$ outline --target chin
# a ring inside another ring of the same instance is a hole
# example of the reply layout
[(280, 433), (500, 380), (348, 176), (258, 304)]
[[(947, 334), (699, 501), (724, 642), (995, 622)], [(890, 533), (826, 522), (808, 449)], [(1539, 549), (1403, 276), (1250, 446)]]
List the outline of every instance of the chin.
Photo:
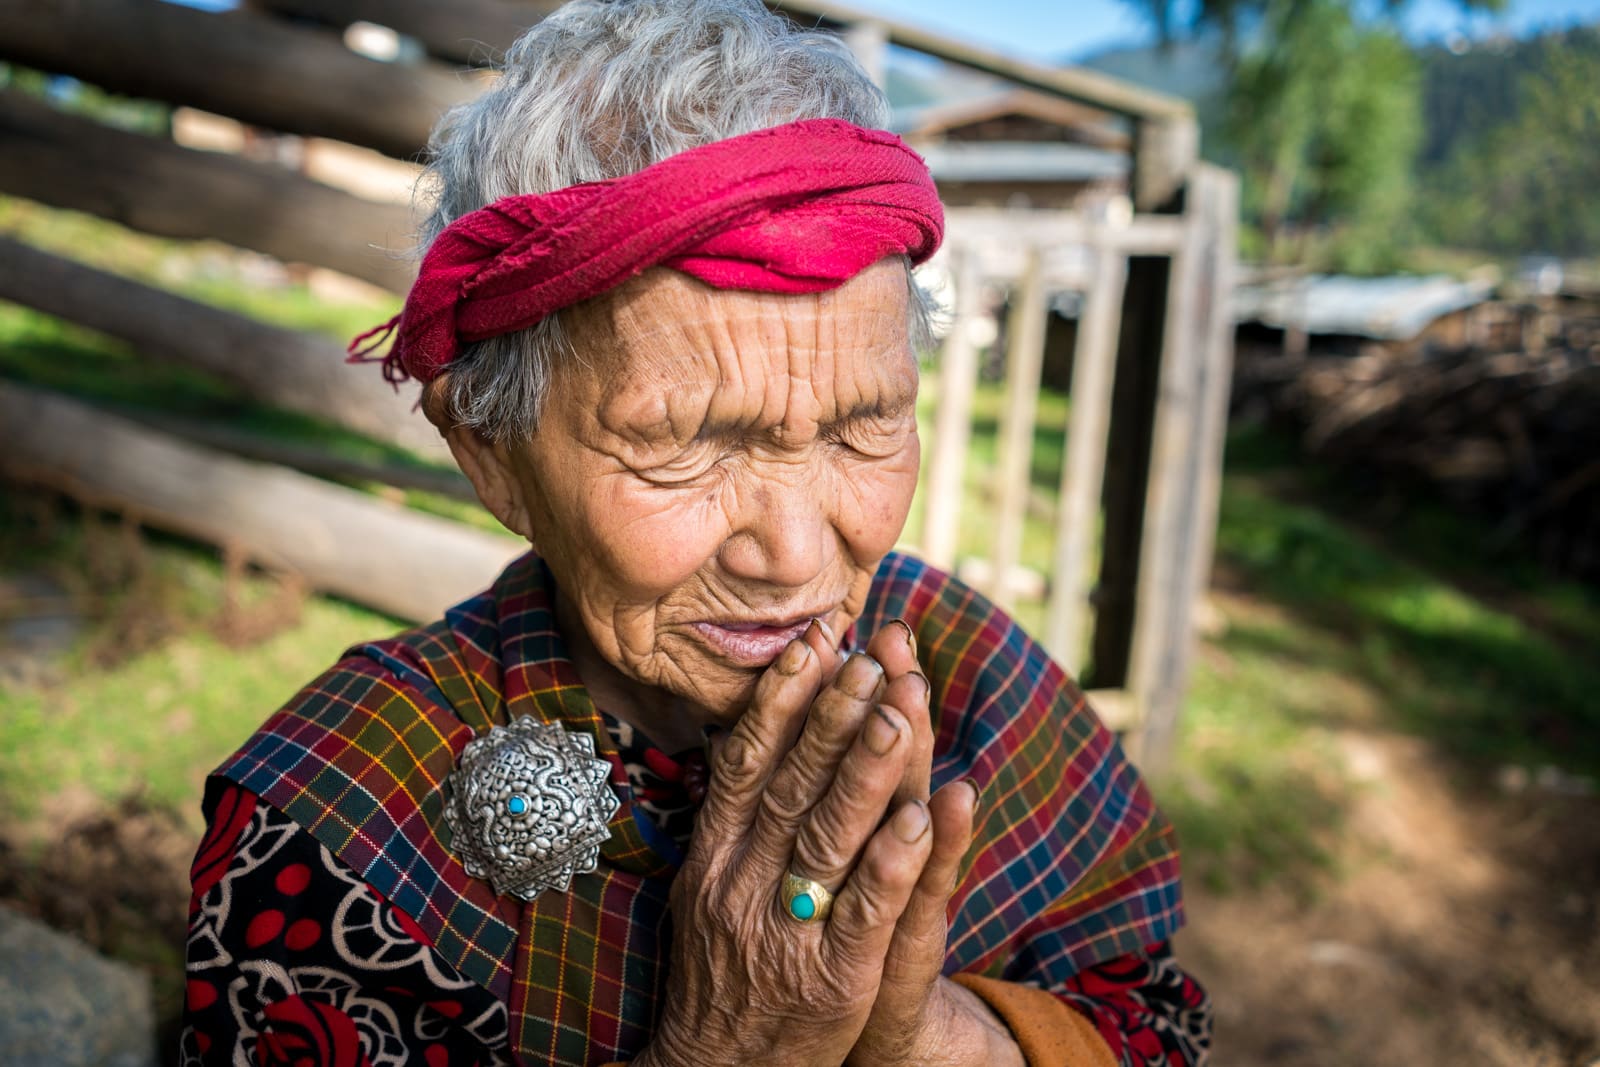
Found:
[(719, 668), (700, 676), (709, 682), (713, 674), (718, 676), (717, 684), (696, 686), (694, 691), (679, 695), (698, 709), (708, 720), (729, 728), (740, 719), (748, 708), (764, 669), (738, 672), (739, 677), (729, 677), (723, 684), (720, 676), (728, 672), (726, 668)]

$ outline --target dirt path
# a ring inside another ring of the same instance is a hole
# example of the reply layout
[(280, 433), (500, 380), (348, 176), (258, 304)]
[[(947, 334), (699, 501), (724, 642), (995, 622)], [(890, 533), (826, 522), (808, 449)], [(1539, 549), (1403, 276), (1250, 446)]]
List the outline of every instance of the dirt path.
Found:
[(1190, 887), (1191, 928), (1179, 939), (1180, 954), (1211, 990), (1219, 1014), (1215, 1063), (1229, 1067), (1434, 1067), (1597, 1067), (1600, 1063), (1600, 798), (1572, 796), (1532, 783), (1513, 793), (1474, 789), (1452, 779), (1426, 743), (1392, 734), (1346, 732), (1339, 743), (1358, 788), (1340, 855), (1344, 869), (1319, 883), (1314, 899), (1271, 891), (1214, 896)]

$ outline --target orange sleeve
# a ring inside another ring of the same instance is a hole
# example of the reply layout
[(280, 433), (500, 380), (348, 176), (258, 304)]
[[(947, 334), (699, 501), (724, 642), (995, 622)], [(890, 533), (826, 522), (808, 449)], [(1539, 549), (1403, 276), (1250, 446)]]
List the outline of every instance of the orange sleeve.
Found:
[(956, 974), (951, 979), (980, 998), (1006, 1023), (1030, 1067), (1118, 1067), (1113, 1053), (1098, 1033), (1092, 1022), (1052, 994), (1040, 988), (969, 974)]

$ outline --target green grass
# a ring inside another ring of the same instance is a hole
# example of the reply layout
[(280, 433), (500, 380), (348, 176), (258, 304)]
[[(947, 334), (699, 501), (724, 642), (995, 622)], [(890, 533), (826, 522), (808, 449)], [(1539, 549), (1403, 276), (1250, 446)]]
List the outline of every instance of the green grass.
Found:
[(1218, 552), (1249, 575), (1251, 586), (1296, 612), (1304, 625), (1345, 638), (1349, 651), (1340, 669), (1389, 689), (1396, 725), (1427, 736), (1460, 757), (1478, 761), (1551, 762), (1586, 774), (1600, 774), (1600, 659), (1584, 653), (1600, 645), (1600, 591), (1574, 581), (1554, 579), (1520, 559), (1485, 563), (1494, 533), (1480, 520), (1450, 513), (1419, 493), (1379, 529), (1335, 516), (1363, 514), (1332, 471), (1285, 457), (1273, 465), (1258, 439), (1236, 434), (1237, 454), (1224, 493)]
[[(1591, 653), (1600, 643), (1600, 599), (1592, 588), (1552, 578), (1526, 564), (1487, 567), (1469, 548), (1488, 541), (1482, 524), (1420, 497), (1381, 532), (1339, 516), (1360, 515), (1335, 473), (1299, 459), (1283, 439), (1250, 429), (1232, 435), (1219, 519), (1218, 568), (1234, 595), (1222, 595), (1227, 626), (1198, 652), (1173, 774), (1158, 789), (1186, 844), (1191, 872), (1217, 887), (1278, 881), (1306, 890), (1336, 864), (1352, 783), (1343, 773), (1335, 740), (1340, 732), (1399, 732), (1423, 737), (1457, 767), (1464, 783), (1483, 783), (1499, 765), (1554, 766), (1592, 777), (1600, 776), (1600, 664)], [(1537, 628), (1518, 613), (1544, 620)]]
[(1331, 731), (1317, 723), (1328, 713), (1337, 713), (1349, 689), (1332, 669), (1315, 661), (1337, 657), (1336, 643), (1312, 643), (1295, 654), (1258, 644), (1255, 638), (1281, 624), (1232, 621), (1229, 632), (1195, 664), (1175, 769), (1155, 785), (1159, 798), (1180, 833), (1188, 875), (1217, 892), (1276, 883), (1308, 894), (1326, 872), (1335, 869), (1346, 801), (1353, 784), (1343, 773)]
[[(47, 574), (69, 593), (83, 622), (79, 638), (55, 667), (58, 683), (0, 690), (0, 805), (24, 823), (40, 815), (44, 799), (60, 791), (86, 792), (111, 804), (131, 794), (181, 813), (195, 826), (203, 776), (302, 684), (315, 676), (352, 642), (392, 634), (400, 625), (390, 618), (326, 597), (299, 598), (271, 579), (248, 574), (229, 583), (215, 553), (147, 533), (131, 539), (105, 520), (48, 507), (49, 499), (33, 493), (9, 492), (0, 497), (0, 554), (7, 568)], [(254, 620), (271, 635), (244, 645), (227, 639), (237, 619)]]

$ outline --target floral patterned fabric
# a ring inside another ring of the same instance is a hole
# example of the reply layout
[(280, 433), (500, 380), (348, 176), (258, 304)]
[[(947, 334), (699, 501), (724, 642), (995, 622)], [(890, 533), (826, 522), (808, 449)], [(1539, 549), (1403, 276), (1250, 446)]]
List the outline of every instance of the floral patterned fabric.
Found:
[(397, 1067), (401, 1065), (488, 1067), (507, 1063), (507, 1008), (483, 986), (464, 978), (437, 957), (414, 922), (379, 895), (300, 826), (237, 786), (223, 786), (213, 801), (215, 814), (195, 860), (187, 956), (186, 1024), (181, 1043), (182, 1064), (249, 1064), (303, 1067)]

